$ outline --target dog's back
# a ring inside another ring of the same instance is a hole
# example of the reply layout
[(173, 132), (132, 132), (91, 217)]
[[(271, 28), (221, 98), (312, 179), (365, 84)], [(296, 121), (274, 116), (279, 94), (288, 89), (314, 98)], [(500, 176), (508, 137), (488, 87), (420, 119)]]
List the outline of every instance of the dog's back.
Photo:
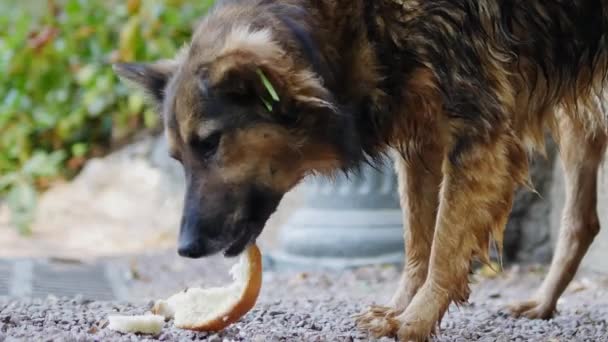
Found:
[(396, 52), (389, 51), (397, 47), (406, 56), (411, 56), (405, 64), (420, 64), (430, 68), (450, 114), (463, 118), (470, 124), (479, 125), (479, 129), (495, 121), (513, 120), (514, 127), (527, 142), (542, 145), (544, 125), (553, 126), (554, 111), (558, 106), (572, 113), (577, 113), (591, 129), (606, 129), (606, 114), (598, 113), (597, 98), (606, 82), (608, 71), (608, 0), (547, 1), (543, 0), (440, 0), (422, 1), (400, 0), (383, 0), (373, 5), (368, 5), (379, 13), (376, 27), (381, 29), (371, 32), (381, 43), (380, 48), (388, 50), (385, 54), (388, 65)]
[[(495, 4), (502, 7), (502, 15), (497, 18), (495, 23), (499, 38), (518, 59), (512, 60), (510, 71), (519, 75), (515, 80), (514, 94), (516, 98), (514, 112), (519, 112), (520, 129), (529, 131), (533, 127), (539, 130), (533, 133), (536, 141), (540, 140), (541, 131), (530, 118), (536, 116), (536, 123), (551, 118), (556, 109), (575, 116), (584, 123), (590, 133), (600, 130), (606, 131), (607, 115), (601, 104), (608, 74), (608, 1), (602, 0), (550, 1), (538, 0), (536, 1), (505, 1)], [(549, 122), (549, 126), (555, 128), (553, 122)], [(497, 21), (502, 17), (502, 22)]]

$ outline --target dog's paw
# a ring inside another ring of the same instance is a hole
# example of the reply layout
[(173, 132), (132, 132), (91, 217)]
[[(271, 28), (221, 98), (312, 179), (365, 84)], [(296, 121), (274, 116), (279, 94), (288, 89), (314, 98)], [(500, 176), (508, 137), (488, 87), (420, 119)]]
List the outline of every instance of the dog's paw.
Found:
[(555, 312), (555, 307), (538, 300), (531, 300), (523, 302), (517, 303), (510, 305), (508, 309), (514, 317), (525, 317), (531, 319), (548, 319), (552, 318)]
[(408, 317), (406, 313), (396, 318), (400, 323), (400, 327), (397, 334), (398, 340), (404, 342), (421, 342), (430, 341), (431, 337), (435, 334), (436, 329), (435, 328), (437, 324), (433, 322), (427, 322), (420, 320), (418, 320), (412, 317)]
[(393, 308), (380, 306), (372, 306), (365, 312), (355, 316), (356, 322), (359, 329), (369, 332), (373, 336), (377, 338), (384, 337), (390, 337), (395, 336), (400, 326), (399, 321), (395, 318), (397, 314)]

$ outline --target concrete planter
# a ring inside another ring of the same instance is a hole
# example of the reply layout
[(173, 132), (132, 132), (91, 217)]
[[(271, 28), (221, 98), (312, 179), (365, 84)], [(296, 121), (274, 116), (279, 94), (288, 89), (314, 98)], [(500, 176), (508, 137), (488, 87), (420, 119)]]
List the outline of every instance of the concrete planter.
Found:
[(322, 178), (312, 178), (303, 184), (300, 190), (304, 199), (304, 205), (294, 213), (279, 232), (279, 248), (272, 256), (273, 262), (278, 266), (302, 268), (320, 267), (327, 268), (339, 268), (386, 263), (401, 263), (403, 258), (403, 241), (402, 218), (398, 197), (396, 176), (391, 163), (379, 171), (369, 166), (365, 166), (360, 175), (348, 178), (343, 175), (332, 181)]

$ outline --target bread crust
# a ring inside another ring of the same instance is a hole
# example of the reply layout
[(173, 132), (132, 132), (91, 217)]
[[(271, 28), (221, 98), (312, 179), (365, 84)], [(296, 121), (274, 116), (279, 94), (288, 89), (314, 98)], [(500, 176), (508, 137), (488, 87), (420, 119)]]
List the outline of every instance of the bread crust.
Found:
[[(248, 278), (245, 286), (238, 300), (228, 309), (211, 320), (205, 321), (195, 325), (184, 325), (180, 326), (176, 325), (178, 328), (203, 332), (215, 332), (220, 331), (237, 321), (254, 307), (260, 292), (262, 283), (262, 260), (261, 253), (257, 245), (253, 244), (246, 250), (247, 255), (248, 271)], [(152, 311), (157, 314), (162, 314), (161, 307), (157, 303)]]

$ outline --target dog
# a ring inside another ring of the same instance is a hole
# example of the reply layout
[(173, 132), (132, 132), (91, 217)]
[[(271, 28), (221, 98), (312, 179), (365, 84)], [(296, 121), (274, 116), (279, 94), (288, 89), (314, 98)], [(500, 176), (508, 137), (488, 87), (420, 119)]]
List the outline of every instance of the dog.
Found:
[(401, 202), (405, 217), (406, 260), (400, 285), (387, 307), (374, 307), (357, 317), (358, 326), (376, 336), (395, 336), (404, 341), (422, 341), (430, 337), (451, 303), (464, 303), (470, 295), (468, 277), (472, 260), (488, 261), (488, 251), (493, 244), (499, 247), (517, 186), (531, 186), (528, 175), (528, 151), (543, 151), (545, 132), (550, 131), (558, 143), (566, 181), (566, 201), (559, 240), (549, 272), (538, 292), (528, 301), (512, 305), (513, 315), (537, 319), (549, 318), (600, 227), (596, 209), (597, 173), (607, 145), (608, 123), (603, 91), (608, 73), (608, 0), (220, 0), (197, 26), (191, 42), (174, 59), (148, 63), (125, 63), (114, 66), (119, 75), (145, 90), (161, 113), (172, 156), (183, 164), (187, 185), (178, 251), (184, 257), (196, 258), (222, 252), (228, 256), (236, 255), (255, 240), (285, 194), (308, 175), (355, 171), (363, 163), (375, 163), (388, 154), (395, 154)]

